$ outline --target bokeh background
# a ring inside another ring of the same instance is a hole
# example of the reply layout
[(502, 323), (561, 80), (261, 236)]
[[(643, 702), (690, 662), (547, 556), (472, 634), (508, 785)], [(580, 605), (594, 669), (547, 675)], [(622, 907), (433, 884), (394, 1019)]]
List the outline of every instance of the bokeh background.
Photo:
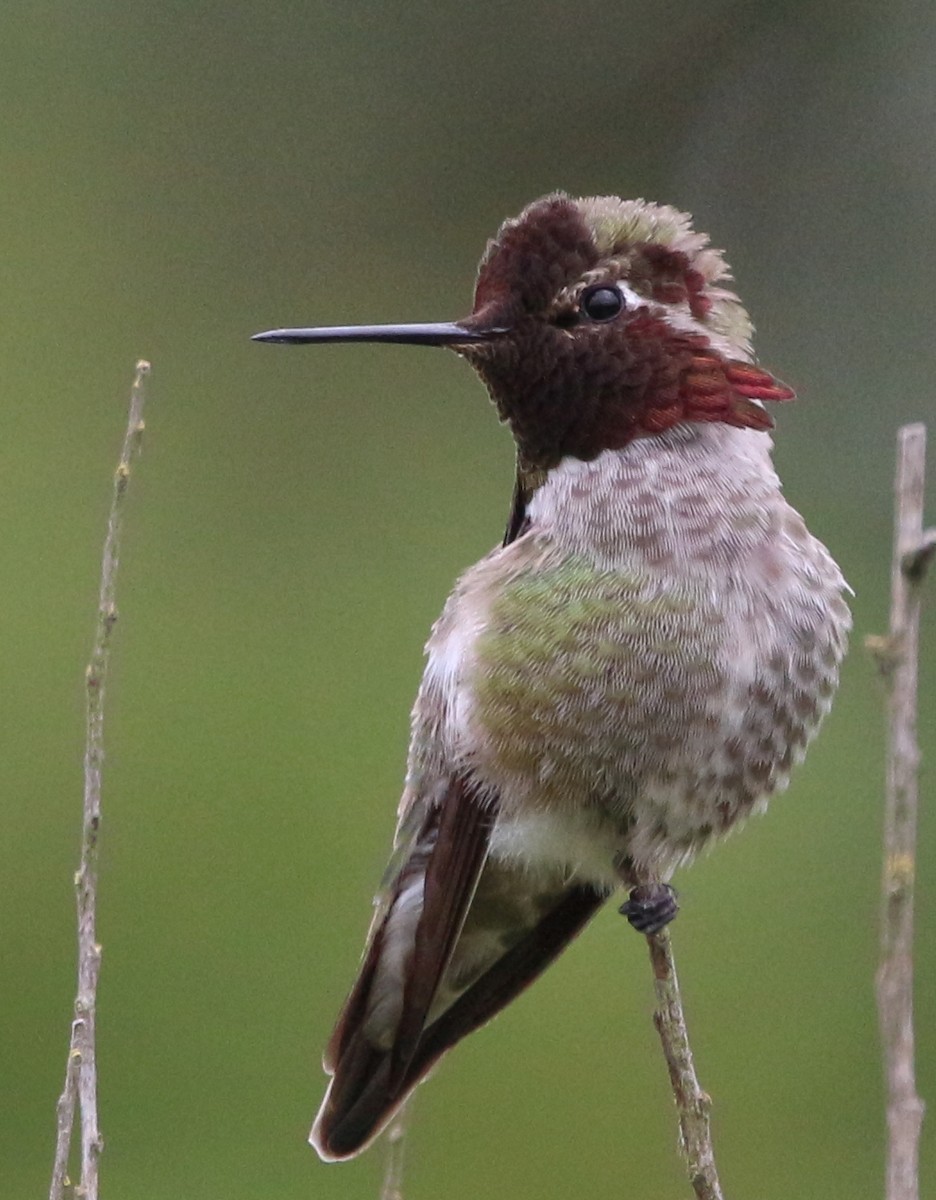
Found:
[[(778, 414), (777, 458), (790, 497), (839, 558), (855, 590), (856, 639), (835, 713), (790, 792), (763, 818), (679, 878), (684, 908), (674, 931), (701, 1077), (713, 1095), (721, 1174), (732, 1197), (854, 1199), (882, 1195), (882, 1097), (873, 999), (883, 750), (880, 690), (860, 642), (886, 625), (894, 429), (905, 420), (934, 418), (936, 13), (924, 3), (502, 3), (149, 0), (6, 0), (0, 19), (2, 289), (0, 442), (1, 686), (0, 691), (0, 1195), (25, 1198), (46, 1193), (73, 987), (73, 876), (80, 815), (83, 691), (109, 491), (135, 358), (153, 360), (145, 452), (130, 498), (108, 723), (100, 923), (104, 954), (99, 1013), (104, 1195), (137, 1200), (375, 1197), (382, 1154), (326, 1168), (304, 1143), (323, 1085), (318, 1055), (356, 964), (391, 833), (423, 640), (456, 574), (499, 539), (511, 487), (511, 447), (470, 370), (446, 352), (386, 347), (271, 348), (250, 344), (249, 333), (281, 323), (452, 318), (467, 311), (477, 256), (501, 219), (550, 189), (646, 196), (683, 206), (725, 248), (760, 330), (758, 352), (803, 398)], [(488, 1029), (465, 1042), (417, 1097), (407, 1197), (686, 1196), (668, 1087), (650, 1021), (651, 986), (644, 948), (610, 907), (540, 983)], [(936, 1102), (936, 815), (931, 802), (922, 817), (917, 1002), (921, 1090)], [(936, 602), (925, 619), (921, 720), (925, 792), (936, 799)], [(924, 1191), (936, 1181), (936, 1120), (924, 1134)], [(936, 449), (928, 494), (936, 521)]]

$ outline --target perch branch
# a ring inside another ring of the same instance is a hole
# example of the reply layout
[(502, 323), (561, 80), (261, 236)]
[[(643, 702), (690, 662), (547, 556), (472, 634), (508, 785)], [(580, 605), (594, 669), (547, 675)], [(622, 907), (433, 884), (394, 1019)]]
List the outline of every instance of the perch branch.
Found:
[(412, 1097), (399, 1108), (388, 1128), (385, 1137), (386, 1152), (385, 1169), (380, 1194), (380, 1200), (403, 1200), (403, 1181), (405, 1142)]
[(698, 1200), (724, 1200), (716, 1167), (710, 1128), (711, 1098), (700, 1086), (695, 1070), (686, 1024), (669, 931), (665, 928), (659, 932), (647, 935), (647, 939), (654, 976), (656, 1007), (653, 1020), (662, 1044), (678, 1114), (681, 1144), (691, 1184)]
[(68, 1170), (76, 1105), (80, 1108), (80, 1181), (75, 1193), (87, 1200), (98, 1200), (98, 1164), (103, 1145), (97, 1111), (96, 1038), (96, 996), (102, 950), (96, 939), (96, 913), (103, 749), (104, 696), (112, 631), (117, 619), (116, 584), (124, 503), (133, 459), (139, 449), (143, 432), (144, 380), (150, 369), (149, 362), (138, 361), (130, 398), (128, 424), (116, 472), (103, 551), (97, 623), (90, 659), (86, 671), (86, 740), (85, 744), (83, 818), (79, 867), (75, 877), (78, 943), (78, 977), (64, 1087), (57, 1106), (57, 1136), (49, 1200), (62, 1200), (69, 1183)]
[(895, 524), (891, 584), (891, 611), (888, 637), (866, 640), (887, 687), (888, 735), (882, 888), (880, 961), (875, 983), (886, 1073), (888, 1144), (885, 1200), (919, 1200), (918, 1149), (924, 1106), (915, 1086), (913, 1004), (913, 934), (918, 798), (917, 692), (920, 613), (924, 576), (936, 550), (936, 530), (923, 531), (926, 430), (921, 423), (899, 429), (895, 483)]

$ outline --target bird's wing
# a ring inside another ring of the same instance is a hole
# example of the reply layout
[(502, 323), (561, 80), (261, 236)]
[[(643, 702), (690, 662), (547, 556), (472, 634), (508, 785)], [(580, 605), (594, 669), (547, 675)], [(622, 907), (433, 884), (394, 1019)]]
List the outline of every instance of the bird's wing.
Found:
[(503, 548), (508, 546), (524, 533), (528, 527), (527, 516), (527, 507), (532, 496), (545, 480), (546, 473), (526, 465), (518, 458), (516, 469), (515, 483), (508, 520), (502, 543)]
[(489, 798), (479, 796), (464, 778), (455, 778), (440, 803), (426, 808), (405, 860), (393, 882), (382, 914), (375, 921), (361, 971), (343, 1010), (326, 1053), (326, 1068), (334, 1075), (309, 1139), (325, 1160), (351, 1157), (368, 1145), (439, 1057), (462, 1037), (483, 1024), (539, 974), (595, 911), (605, 896), (589, 887), (552, 884), (538, 890), (526, 887), (522, 871), (488, 859), (488, 847), (496, 811)]

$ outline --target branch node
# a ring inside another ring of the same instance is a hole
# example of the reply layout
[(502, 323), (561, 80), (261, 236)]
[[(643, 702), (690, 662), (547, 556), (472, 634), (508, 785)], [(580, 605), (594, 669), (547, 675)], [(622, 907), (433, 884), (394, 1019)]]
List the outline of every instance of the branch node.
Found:
[(936, 552), (936, 528), (924, 532), (918, 546), (905, 553), (902, 558), (901, 565), (903, 573), (911, 583), (918, 584), (923, 582), (928, 568)]
[(899, 646), (892, 637), (886, 635), (868, 634), (864, 640), (864, 646), (871, 656), (879, 672), (885, 679), (889, 678), (900, 660)]

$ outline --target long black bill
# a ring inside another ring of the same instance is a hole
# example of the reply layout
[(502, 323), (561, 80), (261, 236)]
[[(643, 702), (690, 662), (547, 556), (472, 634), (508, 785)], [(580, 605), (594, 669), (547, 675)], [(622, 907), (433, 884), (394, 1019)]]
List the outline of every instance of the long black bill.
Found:
[(453, 322), (418, 324), (398, 324), (276, 329), (253, 335), (252, 340), (262, 342), (295, 344), (341, 342), (366, 342), (442, 346), (484, 342), (508, 332), (506, 328), (492, 328), (470, 329)]

